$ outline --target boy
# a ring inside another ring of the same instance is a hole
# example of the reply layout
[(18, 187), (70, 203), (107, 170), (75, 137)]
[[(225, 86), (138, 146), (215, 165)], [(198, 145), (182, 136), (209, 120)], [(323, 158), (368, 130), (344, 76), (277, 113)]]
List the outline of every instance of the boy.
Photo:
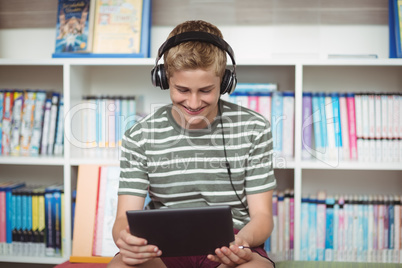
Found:
[[(120, 250), (107, 267), (274, 267), (261, 246), (273, 230), (272, 209), (272, 193), (276, 183), (272, 167), (272, 137), (269, 124), (261, 115), (237, 105), (220, 100), (220, 95), (232, 91), (236, 83), (234, 55), (230, 47), (223, 41), (221, 32), (215, 25), (202, 21), (187, 21), (175, 27), (158, 53), (164, 56), (164, 64), (155, 66), (152, 72), (153, 84), (169, 90), (172, 104), (161, 108), (145, 118), (126, 132), (122, 148), (121, 169), (117, 215), (113, 230), (113, 237)], [(125, 212), (129, 210), (139, 210), (143, 208), (145, 196), (149, 192), (154, 209), (165, 208), (196, 207), (214, 205), (231, 205), (233, 220), (236, 235), (232, 246), (215, 249), (215, 255), (190, 257), (168, 258), (154, 245), (148, 245), (145, 239), (130, 235)], [(226, 69), (226, 51), (232, 59), (234, 71)]]

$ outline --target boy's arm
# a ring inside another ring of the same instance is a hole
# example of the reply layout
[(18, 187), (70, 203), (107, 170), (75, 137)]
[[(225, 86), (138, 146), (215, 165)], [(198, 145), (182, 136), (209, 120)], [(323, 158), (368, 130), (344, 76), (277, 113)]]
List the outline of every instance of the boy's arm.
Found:
[(250, 218), (251, 218), (250, 222), (241, 229), (237, 235), (249, 244), (249, 246), (254, 247), (258, 246), (264, 243), (269, 236), (270, 236), (273, 229), (272, 202), (273, 190), (257, 194), (247, 195), (247, 200), (249, 208)]
[(118, 201), (116, 217), (115, 222), (113, 228), (113, 238), (115, 242), (116, 242), (119, 237), (121, 231), (127, 228), (128, 224), (126, 213), (127, 210), (142, 210), (144, 205), (144, 201), (145, 199), (146, 198), (132, 195), (119, 195), (118, 197)]

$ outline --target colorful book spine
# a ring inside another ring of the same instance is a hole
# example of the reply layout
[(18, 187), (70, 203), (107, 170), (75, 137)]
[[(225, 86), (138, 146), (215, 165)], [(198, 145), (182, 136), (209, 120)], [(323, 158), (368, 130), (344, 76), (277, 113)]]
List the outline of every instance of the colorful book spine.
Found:
[(325, 261), (333, 261), (334, 259), (334, 241), (335, 233), (334, 235), (335, 220), (334, 213), (335, 199), (329, 196), (326, 200), (326, 222), (325, 243), (325, 253), (324, 257)]
[(312, 156), (311, 152), (313, 147), (312, 143), (313, 131), (313, 127), (312, 104), (312, 93), (310, 92), (303, 92), (302, 99), (302, 119), (303, 117), (302, 126), (302, 158), (305, 159), (310, 159)]
[(289, 232), (290, 246), (290, 255), (288, 259), (289, 260), (293, 260), (294, 258), (294, 215), (295, 208), (294, 195), (294, 191), (292, 190), (290, 190), (290, 210), (289, 208), (290, 216), (290, 228)]
[(282, 143), (282, 153), (284, 156), (293, 157), (294, 153), (293, 151), (294, 149), (294, 92), (283, 92), (283, 120)]
[(314, 196), (310, 196), (309, 201), (309, 205), (308, 210), (309, 208), (309, 214), (308, 218), (309, 222), (308, 226), (309, 230), (309, 249), (308, 260), (310, 261), (314, 261), (318, 260), (317, 255), (317, 203), (317, 198)]
[(35, 104), (36, 92), (34, 91), (28, 90), (24, 92), (24, 97), (23, 110), (21, 127), (20, 144), (20, 154), (26, 156), (30, 155), (29, 154), (29, 149), (32, 136)]
[(30, 155), (35, 156), (37, 156), (39, 153), (41, 145), (42, 132), (43, 128), (43, 119), (44, 111), (46, 96), (46, 92), (44, 91), (37, 91), (36, 93), (35, 108), (34, 110), (33, 125), (32, 135), (30, 145)]
[(346, 96), (347, 105), (348, 117), (349, 135), (349, 139), (350, 153), (349, 158), (352, 160), (357, 160), (358, 155), (357, 148), (356, 118), (355, 94), (353, 93), (347, 93)]
[(347, 105), (346, 94), (345, 93), (339, 93), (339, 102), (340, 120), (341, 130), (342, 148), (342, 152), (340, 155), (340, 159), (343, 160), (349, 160), (350, 158), (349, 134), (348, 113), (347, 109)]
[(314, 132), (315, 152), (315, 157), (318, 158), (323, 158), (321, 157), (324, 152), (324, 145), (323, 147), (321, 136), (322, 136), (321, 119), (322, 116), (320, 108), (319, 93), (313, 93), (312, 100), (313, 123)]
[(275, 152), (282, 152), (283, 144), (282, 145), (283, 129), (283, 99), (282, 92), (274, 92), (272, 96), (272, 112), (271, 127), (273, 139), (273, 148)]
[(13, 92), (9, 91), (6, 91), (4, 95), (3, 113), (2, 128), (2, 155), (9, 155), (11, 152), (11, 140), (12, 120), (12, 115), (14, 100), (14, 96)]
[(335, 146), (336, 150), (335, 152), (336, 160), (342, 159), (343, 154), (342, 156), (343, 150), (342, 152), (343, 146), (342, 134), (341, 123), (341, 115), (339, 99), (339, 94), (337, 93), (331, 93), (332, 104), (334, 120), (334, 126), (335, 142)]
[(44, 116), (43, 121), (42, 135), (40, 151), (42, 155), (46, 155), (47, 153), (49, 138), (50, 123), (51, 115), (52, 99), (46, 99), (45, 106)]
[(50, 117), (49, 120), (49, 133), (47, 145), (46, 150), (46, 154), (49, 155), (53, 155), (54, 151), (54, 147), (55, 141), (57, 122), (58, 110), (60, 98), (60, 94), (58, 93), (53, 93), (51, 99)]
[(333, 161), (337, 159), (336, 152), (336, 143), (335, 138), (336, 140), (335, 129), (335, 117), (333, 107), (333, 101), (332, 97), (330, 93), (325, 94), (325, 105), (326, 127), (326, 132), (327, 148), (328, 150), (326, 154), (326, 159)]
[(4, 110), (3, 112), (4, 96), (4, 91), (2, 90), (0, 90), (0, 156), (2, 153), (2, 136), (3, 120), (3, 116)]
[(12, 113), (12, 118), (11, 127), (12, 125), (11, 134), (10, 145), (11, 155), (18, 156), (20, 151), (20, 139), (21, 125), (22, 113), (24, 98), (24, 93), (21, 91), (14, 91), (14, 101)]
[(64, 99), (61, 95), (58, 109), (57, 120), (56, 131), (55, 140), (54, 151), (54, 155), (59, 156), (63, 155), (64, 135)]
[(303, 196), (301, 202), (301, 211), (300, 215), (301, 215), (300, 225), (301, 229), (300, 236), (300, 243), (301, 241), (300, 248), (300, 260), (304, 261), (308, 261), (309, 243), (309, 199), (307, 196)]
[(284, 256), (285, 252), (285, 210), (284, 197), (284, 193), (279, 191), (278, 196), (278, 246), (277, 259), (280, 260), (285, 260)]
[(321, 128), (321, 143), (323, 147), (324, 154), (322, 155), (324, 158), (325, 159), (327, 158), (328, 142), (327, 124), (326, 115), (326, 100), (325, 102), (326, 97), (324, 92), (320, 92), (319, 95), (319, 104), (321, 116), (320, 126)]
[(278, 239), (279, 233), (278, 228), (278, 198), (276, 190), (275, 192), (274, 190), (272, 202), (272, 207), (273, 221), (274, 227), (270, 237), (271, 237), (271, 253), (273, 258), (277, 258), (276, 257), (278, 250)]
[(321, 191), (318, 193), (317, 200), (317, 260), (320, 261), (324, 261), (325, 259), (325, 250), (326, 228), (326, 197), (325, 192)]
[(289, 260), (290, 252), (290, 235), (289, 237), (290, 231), (290, 193), (288, 189), (286, 189), (284, 195), (284, 199), (283, 203), (284, 211), (283, 215), (284, 219), (284, 227), (283, 231), (284, 241), (284, 260)]

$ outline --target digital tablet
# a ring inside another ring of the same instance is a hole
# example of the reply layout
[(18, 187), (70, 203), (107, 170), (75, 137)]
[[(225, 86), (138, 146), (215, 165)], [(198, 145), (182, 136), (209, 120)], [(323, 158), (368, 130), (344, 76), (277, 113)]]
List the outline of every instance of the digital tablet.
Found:
[(172, 209), (138, 210), (131, 210), (126, 212), (131, 234), (138, 237), (145, 238), (150, 245), (156, 245), (162, 252), (162, 257), (189, 256), (214, 254), (215, 249), (223, 246), (227, 246), (234, 241), (233, 223), (230, 206), (211, 206), (207, 207)]

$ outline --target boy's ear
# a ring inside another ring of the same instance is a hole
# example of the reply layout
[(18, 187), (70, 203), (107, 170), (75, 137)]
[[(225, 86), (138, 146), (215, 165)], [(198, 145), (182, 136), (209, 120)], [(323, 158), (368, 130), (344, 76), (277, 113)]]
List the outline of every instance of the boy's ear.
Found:
[(163, 90), (165, 90), (169, 89), (169, 85), (165, 70), (163, 64), (160, 64), (156, 66), (151, 70), (151, 77), (152, 83), (155, 87), (159, 87)]

